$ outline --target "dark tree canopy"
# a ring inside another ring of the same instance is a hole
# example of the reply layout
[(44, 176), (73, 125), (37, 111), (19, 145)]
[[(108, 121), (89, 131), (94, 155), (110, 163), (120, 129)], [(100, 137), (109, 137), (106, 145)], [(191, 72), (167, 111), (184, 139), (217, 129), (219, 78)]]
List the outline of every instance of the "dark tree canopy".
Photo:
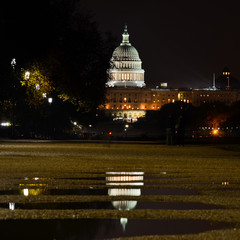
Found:
[(65, 94), (71, 99), (80, 104), (82, 108), (93, 109), (103, 102), (104, 98), (104, 88), (107, 78), (106, 71), (112, 50), (111, 40), (105, 41), (98, 30), (96, 23), (92, 22), (88, 14), (82, 11), (81, 6), (78, 0), (46, 0), (28, 1), (17, 1), (13, 3), (9, 1), (0, 9), (1, 21), (1, 63), (0, 78), (1, 82), (7, 79), (7, 75), (9, 71), (11, 59), (16, 57), (18, 72), (22, 69), (30, 69), (33, 62), (40, 62), (49, 71), (50, 80), (54, 83), (56, 91), (61, 94)]

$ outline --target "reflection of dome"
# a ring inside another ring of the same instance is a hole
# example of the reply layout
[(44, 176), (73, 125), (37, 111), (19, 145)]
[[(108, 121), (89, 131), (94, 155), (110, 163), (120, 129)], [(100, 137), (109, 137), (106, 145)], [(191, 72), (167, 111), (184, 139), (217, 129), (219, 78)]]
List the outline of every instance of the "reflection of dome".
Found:
[(109, 80), (107, 83), (107, 87), (145, 87), (144, 78), (144, 71), (142, 68), (142, 63), (140, 58), (138, 52), (135, 47), (133, 47), (129, 41), (129, 35), (127, 30), (127, 26), (125, 26), (124, 32), (122, 35), (122, 43), (114, 51), (110, 63), (111, 65), (109, 71)]
[(143, 172), (116, 172), (118, 173), (112, 172), (106, 173), (112, 176), (110, 176), (106, 177), (107, 182), (108, 181), (107, 185), (118, 185), (116, 186), (124, 185), (139, 186), (143, 185)]
[(126, 218), (122, 218), (121, 217), (120, 222), (123, 228), (123, 231), (125, 231), (127, 222), (128, 222), (128, 219)]
[[(105, 174), (109, 175), (106, 178), (107, 183), (105, 183), (109, 186), (114, 186), (114, 188), (109, 188), (108, 191), (108, 195), (111, 196), (141, 196), (141, 189), (139, 188), (115, 188), (118, 186), (122, 186), (120, 187), (127, 186), (142, 186), (143, 184), (143, 172), (108, 172)], [(114, 207), (115, 208), (119, 210), (130, 210), (135, 208), (137, 204), (137, 201), (131, 200), (121, 200), (119, 201), (113, 201), (112, 203)]]
[(108, 189), (108, 195), (111, 196), (140, 196), (141, 194), (141, 189), (130, 189), (126, 188), (128, 189), (116, 188), (110, 188), (112, 189)]
[[(106, 185), (110, 186), (114, 186), (114, 188), (109, 188), (108, 191), (108, 195), (111, 196), (141, 196), (141, 189), (139, 188), (115, 188), (118, 186), (142, 186), (143, 184), (143, 180), (144, 172), (106, 172), (107, 178), (106, 176), (106, 181), (107, 181)], [(112, 204), (115, 209), (122, 210), (126, 210), (128, 211), (134, 209), (137, 205), (137, 201), (135, 200), (119, 200), (117, 201), (112, 201)], [(120, 222), (122, 226), (124, 232), (125, 230), (128, 219), (126, 218), (120, 218)]]
[(122, 210), (131, 210), (135, 208), (137, 204), (137, 201), (129, 200), (124, 200), (120, 201), (113, 201), (112, 204), (115, 209)]

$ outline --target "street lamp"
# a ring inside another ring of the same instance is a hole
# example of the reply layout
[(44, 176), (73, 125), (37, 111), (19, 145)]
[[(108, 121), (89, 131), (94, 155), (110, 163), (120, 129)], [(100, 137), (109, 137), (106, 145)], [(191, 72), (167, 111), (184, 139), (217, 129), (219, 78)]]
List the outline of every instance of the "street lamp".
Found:
[(48, 102), (51, 104), (53, 101), (53, 99), (52, 98), (48, 98)]
[(11, 65), (13, 69), (14, 71), (15, 69), (16, 63), (16, 59), (14, 57), (11, 61)]
[(31, 72), (27, 71), (25, 73), (25, 78), (27, 81), (30, 77), (30, 73)]
[(13, 71), (12, 76), (12, 84), (11, 89), (12, 93), (11, 100), (12, 104), (11, 115), (11, 136), (14, 137), (15, 120), (15, 108), (16, 104), (15, 93), (16, 93), (14, 89), (15, 87), (15, 74), (16, 60), (14, 57), (11, 61), (12, 73)]

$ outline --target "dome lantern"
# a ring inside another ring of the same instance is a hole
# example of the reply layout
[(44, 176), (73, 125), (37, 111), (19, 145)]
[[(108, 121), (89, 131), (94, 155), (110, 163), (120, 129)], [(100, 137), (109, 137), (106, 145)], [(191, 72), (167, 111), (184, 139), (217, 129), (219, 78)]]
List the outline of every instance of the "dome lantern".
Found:
[(122, 41), (121, 46), (126, 45), (131, 46), (130, 42), (129, 41), (129, 35), (127, 29), (127, 25), (125, 25), (124, 31), (122, 35)]

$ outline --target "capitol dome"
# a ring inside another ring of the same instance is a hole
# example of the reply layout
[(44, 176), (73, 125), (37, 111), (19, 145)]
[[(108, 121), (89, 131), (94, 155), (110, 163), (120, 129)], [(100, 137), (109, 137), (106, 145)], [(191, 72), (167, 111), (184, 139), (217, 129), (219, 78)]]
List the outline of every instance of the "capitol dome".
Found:
[(138, 52), (135, 47), (133, 47), (129, 41), (129, 36), (126, 25), (124, 31), (122, 35), (122, 41), (120, 45), (114, 51), (112, 57), (110, 61), (110, 69), (108, 70), (109, 74), (109, 79), (106, 85), (109, 87), (145, 87), (144, 78), (144, 71), (142, 68), (142, 63), (140, 58)]
[(139, 55), (135, 47), (134, 47), (130, 45), (121, 45), (115, 49), (113, 53), (112, 59), (110, 60), (115, 61), (141, 61), (139, 57)]

